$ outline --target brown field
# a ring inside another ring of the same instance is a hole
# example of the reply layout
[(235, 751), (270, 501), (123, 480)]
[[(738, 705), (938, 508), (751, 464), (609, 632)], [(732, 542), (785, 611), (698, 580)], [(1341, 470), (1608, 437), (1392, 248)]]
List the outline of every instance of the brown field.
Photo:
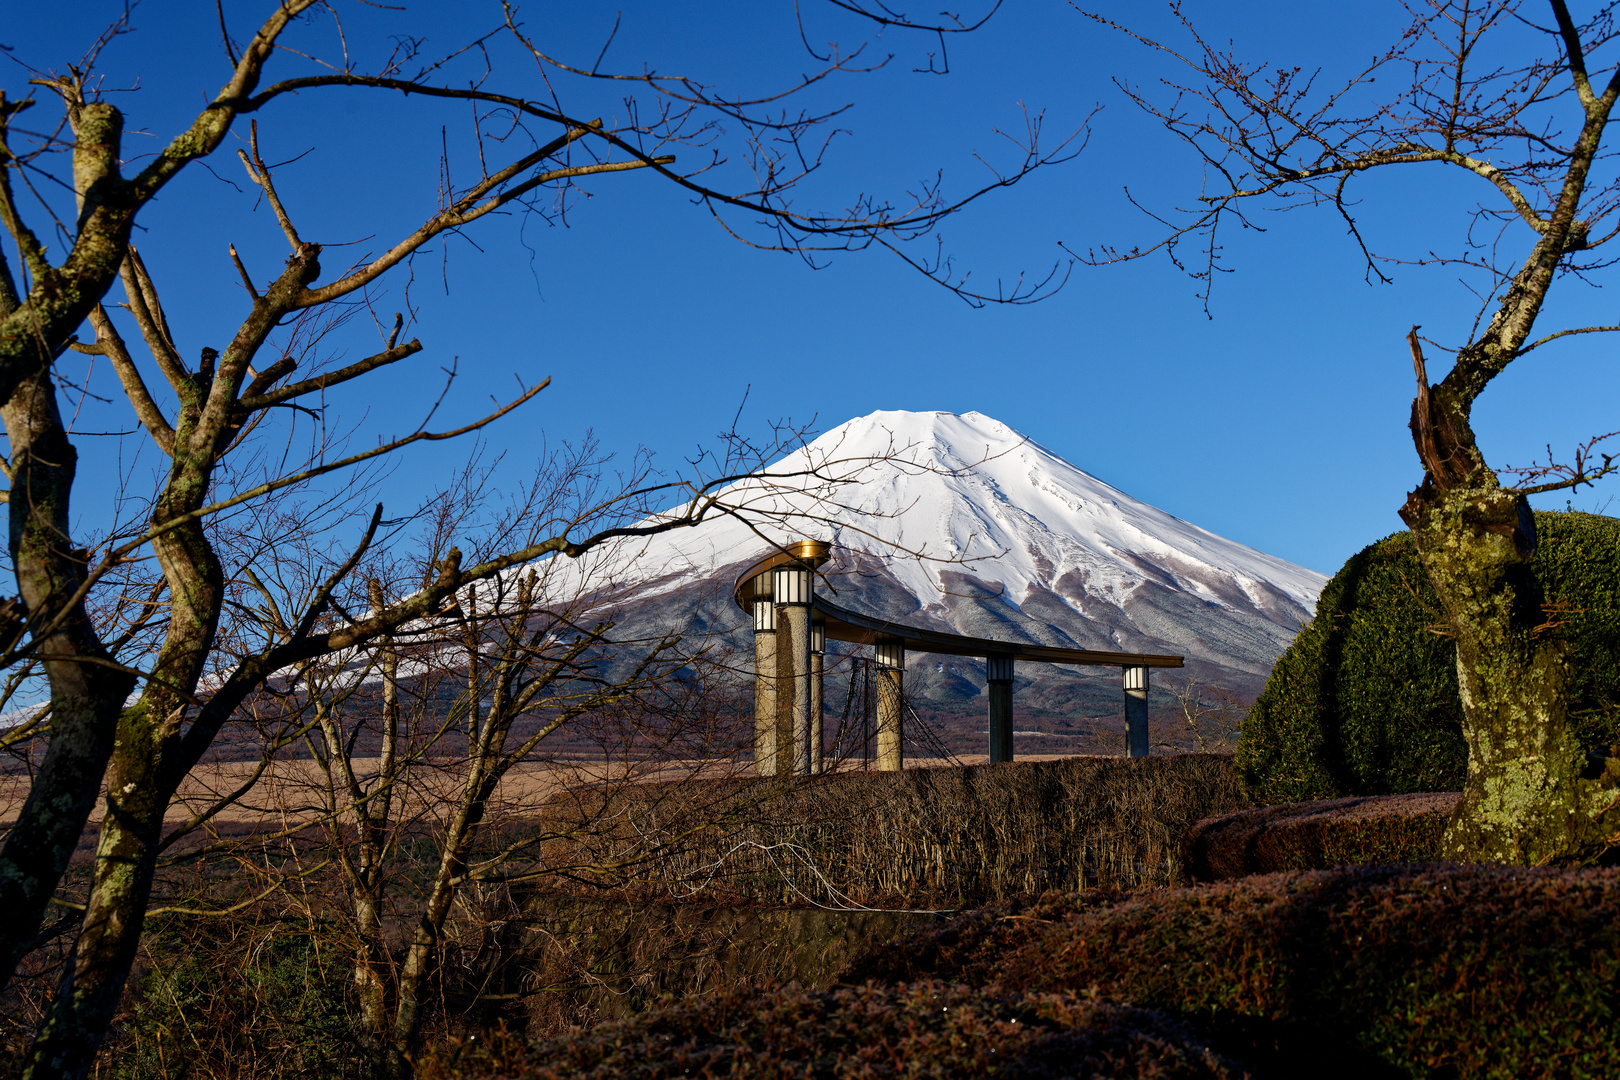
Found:
[[(547, 799), (564, 788), (626, 782), (647, 783), (689, 778), (720, 778), (753, 774), (750, 760), (670, 761), (632, 765), (603, 761), (531, 762), (514, 767), (503, 779), (489, 807), (490, 817), (524, 817), (530, 815)], [(313, 760), (277, 761), (261, 775), (251, 789), (210, 816), (212, 826), (234, 833), (279, 830), (312, 823), (323, 814), (325, 774)], [(201, 764), (188, 775), (164, 819), (176, 826), (207, 812), (251, 780), (258, 763), (247, 761), (227, 761)], [(461, 772), (460, 761), (423, 760), (412, 769), (407, 814), (431, 819), (452, 804)], [(10, 828), (29, 792), (27, 776), (0, 774), (0, 829)], [(376, 773), (378, 758), (357, 758), (354, 765), (362, 782)], [(908, 758), (907, 769), (946, 767), (948, 763), (941, 758)], [(1037, 761), (1089, 755), (1036, 754), (1019, 756), (1019, 761)], [(989, 757), (982, 753), (959, 756), (964, 765), (985, 764)], [(843, 770), (859, 770), (859, 761), (844, 764)]]

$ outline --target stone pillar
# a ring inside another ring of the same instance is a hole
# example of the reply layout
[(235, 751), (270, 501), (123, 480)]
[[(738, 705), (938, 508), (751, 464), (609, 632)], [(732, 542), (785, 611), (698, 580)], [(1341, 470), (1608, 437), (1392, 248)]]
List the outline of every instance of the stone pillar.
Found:
[(811, 636), (810, 768), (811, 774), (820, 774), (823, 770), (824, 733), (823, 728), (824, 698), (823, 693), (824, 683), (825, 623), (812, 621)]
[(1012, 724), (1012, 686), (1014, 674), (1014, 662), (1010, 655), (986, 657), (989, 759), (991, 763), (1008, 762), (1013, 761)]
[(756, 773), (763, 776), (776, 774), (777, 753), (777, 624), (775, 607), (770, 597), (759, 598), (757, 593), (753, 604), (756, 659), (754, 757)]
[(903, 706), (904, 644), (898, 641), (878, 641), (874, 647), (874, 660), (878, 669), (876, 673), (876, 768), (880, 771), (900, 771), (903, 767)]
[(779, 674), (777, 709), (781, 722), (777, 730), (779, 774), (808, 775), (811, 771), (811, 623), (812, 573), (808, 568), (795, 564), (776, 568), (773, 573), (773, 593), (777, 627), (777, 659)]
[(1123, 667), (1124, 704), (1127, 750), (1127, 757), (1146, 757), (1149, 753), (1148, 710), (1149, 671), (1146, 666)]

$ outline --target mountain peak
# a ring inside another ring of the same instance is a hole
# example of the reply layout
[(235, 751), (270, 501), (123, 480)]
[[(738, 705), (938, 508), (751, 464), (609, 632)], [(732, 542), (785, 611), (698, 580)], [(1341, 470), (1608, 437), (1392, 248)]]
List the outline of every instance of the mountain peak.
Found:
[[(1322, 575), (1224, 538), (1149, 505), (1092, 476), (1006, 424), (980, 413), (878, 411), (837, 426), (769, 470), (784, 473), (822, 461), (869, 459), (878, 463), (835, 499), (846, 510), (829, 521), (832, 540), (854, 550), (879, 551), (885, 542), (931, 559), (959, 562), (953, 569), (977, 577), (1017, 608), (1030, 591), (1049, 591), (1064, 574), (1079, 573), (1089, 581), (1089, 589), (1119, 603), (1146, 580), (1157, 580), (1218, 605), (1248, 607), (1274, 599), (1277, 591), (1308, 616), (1325, 579)], [(945, 592), (938, 575), (941, 563), (893, 558), (895, 574), (923, 600), (929, 591)]]
[[(804, 538), (831, 539), (837, 553), (826, 585), (847, 600), (881, 606), (886, 618), (912, 611), (917, 619), (977, 635), (1121, 651), (1179, 653), (1252, 678), (1264, 675), (1314, 609), (1324, 576), (1217, 535), (1143, 502), (1087, 473), (1009, 426), (981, 413), (885, 411), (848, 420), (766, 468), (767, 480), (747, 480), (732, 489), (730, 499), (783, 524), (766, 534), (781, 544)], [(769, 550), (769, 541), (735, 517), (725, 516), (639, 544), (625, 583), (645, 582), (648, 596), (735, 574)]]

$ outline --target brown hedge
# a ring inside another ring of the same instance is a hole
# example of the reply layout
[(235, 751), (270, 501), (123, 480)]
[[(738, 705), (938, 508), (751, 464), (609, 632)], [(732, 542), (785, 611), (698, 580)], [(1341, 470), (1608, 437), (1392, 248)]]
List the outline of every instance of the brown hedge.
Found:
[(751, 1078), (958, 1077), (987, 1076), (1041, 1080), (1142, 1077), (1166, 1080), (1222, 1080), (1247, 1075), (1182, 1024), (1159, 1013), (1069, 993), (1043, 993), (997, 996), (931, 981), (896, 987), (866, 986), (822, 993), (791, 989), (737, 993), (697, 1004), (667, 1008), (626, 1021), (601, 1025), (569, 1038), (533, 1043), (503, 1036), (444, 1049), (418, 1065), (420, 1080), (555, 1080), (583, 1078), (747, 1077)]
[(488, 993), (517, 993), (522, 1004), (506, 1013), (507, 1022), (535, 1038), (641, 1013), (668, 997), (688, 1001), (721, 995), (741, 986), (794, 984), (813, 989), (828, 989), (851, 960), (875, 945), (902, 937), (910, 927), (946, 916), (889, 911), (832, 911), (811, 907), (653, 903), (543, 891), (513, 895), (519, 902), (519, 917), (509, 925), (503, 943), (509, 962), (488, 985)]
[(1312, 801), (1244, 810), (1198, 822), (1187, 835), (1181, 860), (1187, 874), (1193, 881), (1212, 881), (1286, 870), (1317, 869), (1356, 864), (1394, 864), (1436, 861), (1445, 825), (1460, 796), (1455, 791)]
[(1095, 988), (1102, 996), (1177, 1015), (1268, 1074), (1439, 1077), (1610, 1077), (1619, 1075), (1620, 871), (1441, 866), (1289, 872), (1120, 899), (1060, 896), (996, 906), (872, 954), (848, 973), (852, 980), (938, 978), (984, 988), (991, 994), (1025, 994)]
[(571, 868), (548, 885), (569, 881), (640, 898), (733, 903), (809, 903), (846, 906), (964, 908), (1023, 893), (1093, 886), (1139, 886), (1179, 881), (1181, 841), (1194, 822), (1245, 806), (1229, 754), (1186, 754), (1133, 759), (1081, 758), (883, 773), (842, 773), (786, 784), (770, 778), (637, 785), (611, 792), (568, 791), (542, 810), (550, 827), (565, 835), (545, 852), (548, 866)]

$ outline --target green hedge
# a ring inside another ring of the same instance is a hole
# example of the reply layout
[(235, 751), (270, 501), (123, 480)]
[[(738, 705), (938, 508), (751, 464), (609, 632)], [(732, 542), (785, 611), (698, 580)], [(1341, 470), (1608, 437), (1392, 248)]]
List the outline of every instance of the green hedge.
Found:
[[(1443, 611), (1407, 533), (1399, 533), (1367, 547), (1349, 560), (1323, 590), (1315, 617), (1279, 660), (1266, 687), (1243, 725), (1236, 762), (1251, 797), (1256, 803), (1284, 803), (1316, 798), (1460, 789), (1466, 773), (1467, 751), (1462, 735), (1453, 641), (1432, 631), (1443, 628)], [(1563, 630), (1570, 660), (1571, 721), (1580, 740), (1589, 748), (1620, 741), (1620, 520), (1586, 513), (1536, 512), (1539, 545), (1533, 565), (1549, 602), (1569, 605)]]
[(1548, 1078), (1619, 1076), (1620, 871), (1443, 866), (1289, 872), (1188, 889), (1165, 890), (1116, 901), (1077, 895), (998, 905), (873, 954), (849, 974), (853, 980), (934, 978), (981, 988), (988, 995), (1095, 990), (1101, 996), (1178, 1016), (1265, 1075)]

